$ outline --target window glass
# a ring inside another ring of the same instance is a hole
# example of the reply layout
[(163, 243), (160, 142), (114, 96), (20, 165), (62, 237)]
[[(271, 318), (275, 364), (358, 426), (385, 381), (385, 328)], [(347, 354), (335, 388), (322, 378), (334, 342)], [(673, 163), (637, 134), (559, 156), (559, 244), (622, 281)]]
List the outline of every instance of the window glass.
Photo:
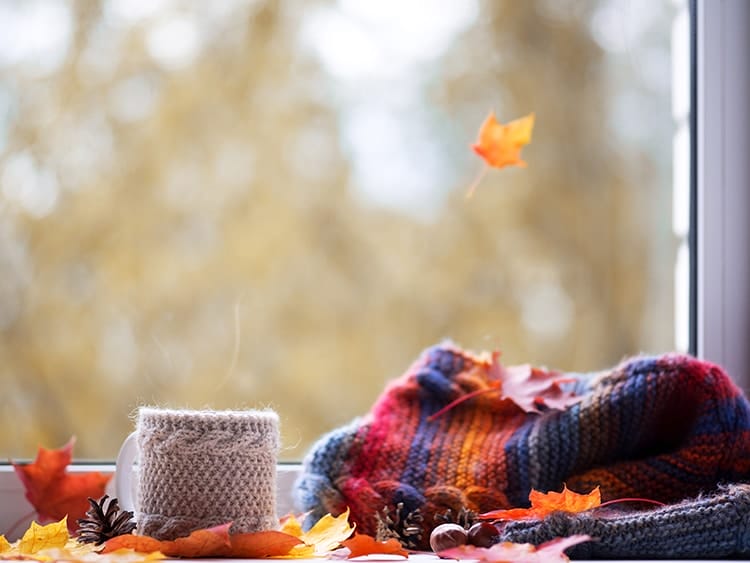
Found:
[[(76, 434), (78, 458), (112, 458), (132, 425), (131, 414), (140, 403), (196, 408), (272, 407), (282, 417), (283, 459), (297, 459), (324, 432), (366, 412), (387, 381), (403, 372), (425, 347), (447, 338), (474, 351), (500, 349), (504, 363), (533, 363), (563, 370), (596, 370), (614, 364), (626, 355), (685, 349), (686, 289), (687, 177), (687, 27), (685, 2), (660, 0), (433, 0), (247, 1), (111, 0), (92, 2), (32, 1), (0, 2), (0, 374), (2, 398), (0, 453), (14, 458), (34, 456), (37, 445), (59, 446)], [(534, 111), (537, 118), (532, 141), (522, 152), (528, 168), (490, 169), (470, 199), (466, 191), (484, 164), (470, 149), (482, 121), (492, 109), (503, 123)]]

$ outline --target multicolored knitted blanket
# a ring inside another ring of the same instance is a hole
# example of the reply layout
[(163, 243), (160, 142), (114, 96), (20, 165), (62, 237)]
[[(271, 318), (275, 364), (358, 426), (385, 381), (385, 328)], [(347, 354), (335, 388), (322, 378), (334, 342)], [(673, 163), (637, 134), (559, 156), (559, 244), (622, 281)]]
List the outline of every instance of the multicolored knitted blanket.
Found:
[(528, 413), (510, 406), (497, 394), (487, 393), (460, 403), (435, 419), (436, 413), (457, 399), (491, 383), (492, 373), (484, 368), (480, 357), (447, 344), (428, 349), (402, 377), (390, 384), (367, 415), (322, 437), (307, 456), (295, 492), (298, 509), (309, 511), (311, 522), (327, 513), (339, 514), (348, 507), (361, 532), (375, 534), (386, 525), (411, 539), (411, 547), (427, 549), (430, 529), (442, 521), (456, 519), (463, 513), (527, 506), (530, 489), (560, 491), (565, 483), (572, 490), (585, 493), (600, 485), (603, 500), (638, 496), (670, 504), (716, 490), (720, 484), (741, 482), (750, 478), (750, 404), (730, 378), (718, 366), (683, 355), (633, 358), (606, 372), (591, 374), (566, 374), (566, 389), (581, 396), (580, 401), (562, 410)]

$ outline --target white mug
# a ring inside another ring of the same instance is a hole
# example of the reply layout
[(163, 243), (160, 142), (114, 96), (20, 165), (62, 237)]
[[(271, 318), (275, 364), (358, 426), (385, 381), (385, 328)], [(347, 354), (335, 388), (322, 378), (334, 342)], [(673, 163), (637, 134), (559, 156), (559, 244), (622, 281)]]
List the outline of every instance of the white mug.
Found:
[(143, 407), (138, 410), (136, 429), (122, 444), (116, 463), (115, 489), (121, 508), (135, 512), (138, 533), (161, 539), (172, 539), (187, 535), (194, 530), (233, 522), (230, 532), (235, 533), (274, 529), (279, 525), (276, 510), (276, 467), (279, 444), (279, 418), (273, 410), (215, 411), (175, 410)]

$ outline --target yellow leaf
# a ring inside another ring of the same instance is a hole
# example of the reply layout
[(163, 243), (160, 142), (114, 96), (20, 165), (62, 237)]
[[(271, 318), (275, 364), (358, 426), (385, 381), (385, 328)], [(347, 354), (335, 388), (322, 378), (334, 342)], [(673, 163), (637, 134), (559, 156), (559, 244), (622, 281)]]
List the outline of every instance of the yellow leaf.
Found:
[(33, 521), (19, 542), (18, 547), (20, 554), (34, 554), (43, 549), (50, 548), (61, 548), (65, 546), (69, 539), (66, 516), (61, 521), (42, 526)]
[(302, 538), (304, 534), (302, 527), (300, 523), (294, 515), (289, 515), (282, 523), (280, 531), (298, 538)]
[(287, 555), (279, 558), (300, 559), (304, 559), (313, 558), (317, 555), (315, 547), (310, 545), (302, 544), (303, 545), (294, 546)]
[[(95, 546), (88, 544), (80, 544), (76, 545), (69, 543), (63, 548), (52, 548), (44, 549), (34, 554), (33, 560), (44, 562), (90, 563), (143, 563), (166, 558), (161, 552), (140, 553), (130, 549), (121, 549), (105, 554), (101, 554), (94, 551)], [(30, 558), (18, 555), (15, 559), (23, 558), (28, 559)]]
[(337, 517), (334, 517), (329, 514), (323, 517), (308, 531), (302, 534), (299, 538), (308, 546), (312, 546), (316, 555), (323, 555), (335, 549), (354, 532), (354, 526), (350, 525), (348, 521), (349, 513), (348, 507), (346, 511)]
[(11, 545), (7, 540), (4, 535), (0, 535), (0, 553), (10, 550), (12, 546)]

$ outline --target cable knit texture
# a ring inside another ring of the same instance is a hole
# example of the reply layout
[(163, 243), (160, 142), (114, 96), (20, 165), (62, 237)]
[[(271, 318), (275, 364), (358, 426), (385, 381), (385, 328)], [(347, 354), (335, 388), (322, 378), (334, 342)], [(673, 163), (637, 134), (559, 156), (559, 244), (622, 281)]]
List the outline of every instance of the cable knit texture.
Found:
[(248, 532), (276, 528), (278, 523), (276, 512), (276, 464), (279, 445), (279, 418), (273, 411), (195, 411), (140, 408), (137, 425), (139, 458), (137, 531), (141, 534), (161, 539), (172, 539), (187, 535), (194, 530), (232, 522), (231, 533)]
[(590, 374), (565, 374), (568, 389), (581, 394), (581, 401), (565, 410), (529, 414), (511, 406), (495, 392), (472, 398), (432, 421), (427, 418), (460, 396), (487, 385), (488, 371), (477, 369), (479, 358), (448, 344), (428, 349), (406, 373), (387, 387), (368, 415), (322, 437), (307, 455), (294, 491), (299, 510), (310, 511), (309, 523), (329, 512), (337, 515), (348, 507), (361, 532), (373, 534), (378, 528), (377, 512), (400, 510), (402, 517), (418, 508), (423, 518), (421, 547), (426, 549), (430, 530), (449, 508), (455, 515), (462, 506), (475, 511), (527, 506), (530, 489), (560, 491), (565, 482), (572, 491), (587, 492), (600, 485), (604, 500), (638, 496), (671, 504), (715, 490), (720, 483), (742, 482), (750, 476), (750, 404), (730, 379), (718, 366), (683, 355), (632, 358), (605, 372)]

